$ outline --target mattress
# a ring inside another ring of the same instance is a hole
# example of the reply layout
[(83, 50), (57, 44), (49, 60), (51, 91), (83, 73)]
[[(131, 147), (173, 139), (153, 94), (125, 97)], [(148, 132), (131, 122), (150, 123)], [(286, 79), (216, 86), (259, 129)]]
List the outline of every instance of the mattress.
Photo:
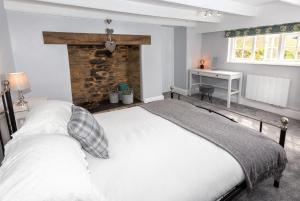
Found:
[(218, 199), (235, 186), (242, 182), (245, 178), (242, 168), (236, 160), (227, 152), (208, 141), (166, 120), (139, 107), (130, 108), (106, 113), (96, 114), (95, 117), (99, 123), (104, 129), (109, 142), (110, 159), (98, 159), (88, 155), (87, 158), (92, 177), (93, 184), (99, 193), (106, 197), (107, 201), (209, 201)]

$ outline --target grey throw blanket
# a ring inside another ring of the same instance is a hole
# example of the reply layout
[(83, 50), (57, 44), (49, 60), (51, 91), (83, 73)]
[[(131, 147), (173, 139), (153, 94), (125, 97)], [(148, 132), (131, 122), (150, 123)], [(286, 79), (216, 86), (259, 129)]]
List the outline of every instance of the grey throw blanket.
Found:
[(247, 128), (218, 115), (199, 108), (191, 104), (181, 101), (168, 99), (163, 101), (157, 101), (142, 105), (141, 107), (186, 129), (193, 133), (198, 135), (206, 139), (227, 151), (239, 162), (244, 171), (246, 180), (248, 186), (248, 190), (252, 190), (255, 185), (262, 180), (272, 176), (276, 179), (280, 179), (281, 176), (287, 162), (286, 154), (284, 149), (279, 144), (255, 131)]

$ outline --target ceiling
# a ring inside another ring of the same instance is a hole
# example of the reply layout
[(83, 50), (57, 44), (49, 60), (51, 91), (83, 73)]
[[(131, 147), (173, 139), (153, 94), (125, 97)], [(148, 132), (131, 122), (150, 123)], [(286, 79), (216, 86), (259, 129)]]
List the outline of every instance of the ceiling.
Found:
[(194, 26), (199, 22), (217, 23), (221, 22), (222, 17), (212, 16), (209, 17), (202, 14), (207, 10), (220, 11), (223, 15), (231, 15), (251, 17), (255, 17), (263, 6), (277, 2), (282, 2), (286, 4), (290, 4), (300, 6), (300, 0), (5, 0), (5, 8), (8, 10), (40, 13), (82, 17), (101, 18), (109, 17), (113, 19), (128, 21), (142, 22), (166, 25)]
[(273, 2), (278, 1), (280, 0), (233, 0), (235, 1), (246, 4), (257, 6), (264, 4)]

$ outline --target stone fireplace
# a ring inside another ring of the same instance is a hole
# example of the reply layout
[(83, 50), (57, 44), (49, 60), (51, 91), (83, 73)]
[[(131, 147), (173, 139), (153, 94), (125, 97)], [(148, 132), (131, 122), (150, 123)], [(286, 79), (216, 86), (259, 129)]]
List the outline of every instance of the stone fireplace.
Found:
[(117, 44), (116, 50), (112, 53), (105, 48), (104, 43), (108, 38), (105, 34), (74, 33), (58, 32), (43, 32), (44, 40), (44, 44), (66, 44), (68, 48), (69, 61), (71, 84), (73, 103), (83, 107), (93, 112), (109, 109), (120, 106), (124, 106), (121, 103), (117, 104), (109, 104), (109, 93), (112, 88), (116, 87), (121, 83), (126, 83), (133, 89), (134, 101), (138, 102), (142, 99), (141, 94), (141, 58), (140, 51), (141, 45), (151, 44), (151, 37), (142, 35), (123, 35), (113, 34), (112, 38)]
[(136, 45), (118, 45), (113, 53), (111, 53), (106, 49), (104, 45), (68, 45), (69, 60), (71, 80), (72, 95), (74, 104), (84, 107), (92, 111), (101, 110), (101, 107), (108, 103), (109, 95), (109, 90), (119, 85), (119, 83), (128, 83), (133, 90), (134, 97), (136, 101), (141, 101), (141, 89), (140, 85), (141, 81), (140, 77), (140, 46)]

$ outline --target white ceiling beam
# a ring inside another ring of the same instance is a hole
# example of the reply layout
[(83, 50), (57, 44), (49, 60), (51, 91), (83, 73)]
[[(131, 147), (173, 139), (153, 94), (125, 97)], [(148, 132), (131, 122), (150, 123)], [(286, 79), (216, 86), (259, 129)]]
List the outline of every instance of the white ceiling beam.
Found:
[(201, 16), (197, 10), (188, 8), (178, 8), (161, 5), (150, 4), (143, 2), (138, 2), (119, 0), (35, 0), (33, 1), (55, 4), (60, 5), (77, 7), (93, 9), (108, 11), (122, 13), (132, 14), (146, 16), (175, 19), (194, 21), (209, 22), (220, 22), (220, 19), (217, 17), (205, 17)]
[[(157, 1), (170, 3), (177, 4), (185, 6), (189, 6), (199, 8), (203, 8), (215, 10), (223, 12), (228, 13), (246, 16), (256, 16), (258, 13), (258, 7), (236, 1), (230, 0), (219, 0), (215, 1), (211, 0), (149, 0), (152, 1)], [(297, 1), (295, 0), (289, 0), (292, 1)]]
[(22, 1), (10, 1), (4, 1), (5, 9), (9, 11), (16, 11), (41, 14), (46, 14), (59, 16), (72, 17), (86, 18), (93, 19), (106, 19), (108, 18), (113, 20), (120, 21), (139, 23), (144, 23), (160, 25), (173, 26), (177, 26), (196, 27), (198, 22), (191, 21), (163, 18), (157, 18), (145, 16), (130, 15), (126, 14), (94, 10), (81, 8), (71, 7), (64, 7), (56, 5), (40, 4), (30, 2)]
[(300, 0), (279, 0), (282, 2), (287, 3), (293, 5), (300, 6)]

